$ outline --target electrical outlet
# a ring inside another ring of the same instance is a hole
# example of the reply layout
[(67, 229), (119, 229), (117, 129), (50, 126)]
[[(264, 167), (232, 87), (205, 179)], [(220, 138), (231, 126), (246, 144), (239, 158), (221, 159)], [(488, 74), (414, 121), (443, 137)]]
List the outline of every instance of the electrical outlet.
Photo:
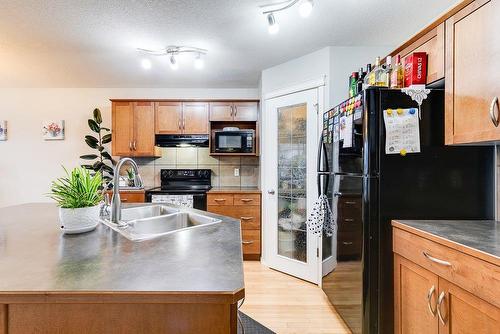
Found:
[(239, 177), (240, 176), (240, 172), (239, 168), (235, 168), (234, 171), (234, 175), (235, 177)]

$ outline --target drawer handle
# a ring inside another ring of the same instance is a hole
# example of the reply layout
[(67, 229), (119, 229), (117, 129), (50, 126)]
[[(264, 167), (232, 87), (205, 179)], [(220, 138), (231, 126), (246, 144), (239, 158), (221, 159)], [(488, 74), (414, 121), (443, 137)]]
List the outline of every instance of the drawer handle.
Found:
[(444, 325), (446, 324), (446, 320), (442, 315), (441, 310), (441, 306), (445, 298), (445, 293), (443, 290), (439, 296), (438, 300), (437, 307), (436, 306), (438, 317), (439, 319), (443, 326)]
[(126, 202), (129, 200), (125, 198), (122, 198), (121, 200), (122, 202)]
[(219, 202), (224, 202), (227, 200), (225, 199), (214, 199), (214, 201)]
[(252, 199), (243, 198), (241, 199), (240, 200), (245, 203), (251, 202), (254, 200)]
[(352, 201), (346, 201), (345, 204), (352, 205), (356, 204), (356, 202)]
[(344, 245), (351, 245), (354, 243), (352, 242), (343, 242)]
[(247, 241), (243, 240), (242, 243), (242, 244), (246, 245), (253, 244), (254, 243), (253, 239), (252, 241)]
[(451, 267), (452, 266), (450, 262), (436, 258), (428, 254), (428, 253), (424, 251), (422, 252), (425, 257), (431, 261), (441, 265), (447, 266)]
[(344, 221), (349, 222), (354, 222), (354, 219), (350, 218), (346, 218), (345, 220), (344, 218)]
[(499, 110), (497, 109), (499, 108), (494, 108), (498, 106), (498, 97), (495, 97), (491, 103), (489, 113), (490, 113), (490, 117), (495, 127), (498, 127), (500, 122), (499, 121), (499, 116), (498, 111), (496, 115), (495, 114), (495, 109)]
[(244, 221), (252, 220), (255, 218), (253, 217), (240, 217), (241, 220), (246, 220)]
[(434, 295), (435, 291), (435, 286), (433, 285), (430, 289), (427, 296), (427, 302), (428, 308), (430, 312), (433, 316), (434, 318), (436, 315), (437, 306), (436, 309), (433, 309), (431, 305), (432, 297)]

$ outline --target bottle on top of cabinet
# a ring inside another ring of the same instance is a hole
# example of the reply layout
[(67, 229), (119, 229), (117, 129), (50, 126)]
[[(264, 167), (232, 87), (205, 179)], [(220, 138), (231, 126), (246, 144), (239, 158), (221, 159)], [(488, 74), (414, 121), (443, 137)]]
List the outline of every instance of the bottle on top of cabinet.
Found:
[(396, 60), (391, 73), (390, 86), (392, 88), (398, 89), (399, 88), (403, 88), (404, 86), (404, 67), (401, 62), (401, 58), (400, 55), (396, 55)]

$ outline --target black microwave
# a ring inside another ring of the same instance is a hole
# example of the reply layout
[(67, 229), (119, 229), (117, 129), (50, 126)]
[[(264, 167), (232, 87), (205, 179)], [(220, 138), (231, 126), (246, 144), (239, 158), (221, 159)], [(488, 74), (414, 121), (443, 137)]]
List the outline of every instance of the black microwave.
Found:
[(221, 153), (255, 153), (255, 130), (222, 131), (220, 131), (215, 131), (214, 134), (214, 152)]

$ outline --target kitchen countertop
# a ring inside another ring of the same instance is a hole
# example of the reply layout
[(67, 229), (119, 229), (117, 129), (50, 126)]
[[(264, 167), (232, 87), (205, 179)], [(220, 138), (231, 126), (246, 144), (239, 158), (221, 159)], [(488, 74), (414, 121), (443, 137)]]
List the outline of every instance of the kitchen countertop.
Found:
[(500, 265), (500, 222), (489, 220), (397, 220), (391, 224), (396, 227), (432, 240), (445, 244), (445, 245), (481, 259)]
[(223, 296), (238, 299), (242, 297), (244, 287), (240, 224), (236, 220), (210, 213), (193, 210), (204, 215), (223, 219), (220, 223), (177, 232), (154, 239), (138, 242), (131, 241), (101, 223), (94, 231), (76, 235), (63, 235), (59, 229), (57, 206), (50, 204), (24, 204), (0, 209), (0, 295), (19, 293), (68, 292), (111, 292), (115, 293), (140, 292), (170, 293), (177, 292), (193, 296), (197, 293), (207, 296)]
[(257, 187), (244, 187), (237, 186), (233, 187), (214, 187), (208, 192), (211, 193), (261, 193), (261, 190)]

